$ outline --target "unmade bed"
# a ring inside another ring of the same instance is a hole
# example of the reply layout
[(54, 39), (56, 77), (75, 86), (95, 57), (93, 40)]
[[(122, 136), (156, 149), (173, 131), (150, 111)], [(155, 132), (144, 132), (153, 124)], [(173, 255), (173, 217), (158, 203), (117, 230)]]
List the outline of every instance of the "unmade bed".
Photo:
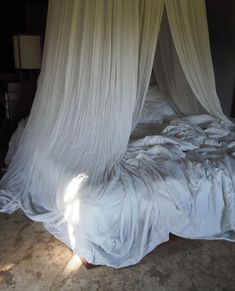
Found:
[[(175, 113), (170, 105), (163, 96), (157, 85), (150, 87), (139, 123), (131, 136), (126, 153), (118, 165), (114, 168), (107, 184), (90, 190), (94, 194), (88, 197), (80, 193), (79, 201), (73, 201), (73, 187), (78, 187), (79, 181), (75, 179), (71, 184), (67, 196), (67, 219), (72, 222), (73, 226), (68, 227), (68, 222), (64, 220), (52, 224), (44, 223), (47, 229), (70, 247), (81, 257), (94, 264), (104, 264), (117, 267), (122, 267), (136, 263), (146, 254), (163, 242), (169, 240), (169, 232), (184, 238), (209, 239), (220, 239), (235, 240), (235, 149), (235, 135), (234, 128), (228, 127), (209, 115), (203, 115), (183, 117)], [(11, 144), (9, 154), (17, 147), (17, 132)], [(18, 134), (23, 128), (21, 122)], [(79, 177), (85, 180), (87, 177)]]
[[(7, 171), (0, 181), (0, 212), (11, 213), (20, 208), (32, 220), (42, 222), (51, 233), (70, 247), (75, 254), (91, 263), (112, 266), (117, 268), (135, 264), (159, 244), (169, 239), (169, 232), (182, 237), (202, 239), (224, 239), (235, 241), (235, 159), (234, 155), (235, 141), (234, 125), (223, 112), (217, 93), (210, 48), (205, 0), (140, 0), (98, 1), (88, 0), (49, 0), (46, 35), (40, 76), (34, 102), (26, 126), (21, 124), (22, 135), (16, 132), (10, 146), (14, 154)], [(148, 89), (152, 70), (161, 91), (155, 86)], [(10, 151), (6, 159), (11, 160)], [(167, 97), (162, 96), (161, 90)]]
[[(95, 201), (89, 199), (80, 200), (80, 233), (75, 236), (79, 238), (74, 249), (80, 256), (95, 264), (107, 264), (112, 266), (121, 267), (136, 263), (145, 255), (161, 243), (169, 239), (169, 233), (186, 238), (235, 240), (235, 173), (235, 133), (233, 128), (228, 128), (208, 115), (181, 117), (176, 115), (165, 101), (156, 99), (156, 103), (148, 95), (141, 121), (132, 135), (126, 153), (119, 166), (113, 170), (112, 177), (107, 186), (102, 189), (102, 195)], [(157, 96), (159, 91), (155, 86), (149, 90), (151, 96), (154, 90)], [(47, 226), (51, 232), (57, 233), (51, 226)], [(157, 115), (156, 108), (161, 108)], [(153, 106), (155, 112), (151, 117)], [(154, 120), (154, 116), (158, 118), (158, 120)]]

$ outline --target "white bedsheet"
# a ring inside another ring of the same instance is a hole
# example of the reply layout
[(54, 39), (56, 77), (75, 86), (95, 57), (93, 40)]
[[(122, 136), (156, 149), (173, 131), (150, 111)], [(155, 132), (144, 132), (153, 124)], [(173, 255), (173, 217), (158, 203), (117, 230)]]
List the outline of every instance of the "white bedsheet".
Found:
[[(224, 127), (209, 116), (204, 115), (181, 119), (174, 119), (164, 130), (161, 135), (146, 136), (145, 138), (131, 140), (128, 149), (119, 166), (113, 171), (112, 176), (108, 184), (94, 189), (92, 197), (86, 197), (81, 194), (79, 204), (79, 217), (77, 221), (71, 213), (69, 228), (67, 222), (57, 227), (53, 225), (45, 225), (47, 229), (74, 249), (75, 253), (94, 264), (103, 264), (116, 267), (122, 267), (137, 263), (145, 255), (161, 243), (168, 240), (170, 232), (184, 238), (225, 239), (235, 241), (235, 135), (233, 130)], [(69, 232), (71, 237), (72, 228), (73, 245), (61, 233)], [(98, 197), (93, 201), (93, 197)]]
[[(31, 219), (44, 222), (45, 227), (53, 234), (73, 249), (76, 254), (94, 264), (103, 264), (119, 268), (137, 263), (145, 255), (161, 243), (168, 240), (169, 232), (185, 238), (224, 239), (235, 241), (235, 135), (234, 128), (229, 128), (207, 115), (180, 118), (174, 117), (169, 124), (154, 125), (140, 124), (132, 136), (125, 155), (110, 175), (107, 184), (96, 186), (91, 189), (80, 187), (86, 177), (79, 177), (71, 183), (67, 197), (67, 209), (61, 209), (54, 213), (44, 213), (40, 210), (40, 215), (33, 215), (26, 210), (25, 212)], [(24, 201), (11, 200), (6, 192), (6, 208), (2, 205), (1, 211), (9, 212), (13, 209), (20, 207), (24, 210)], [(72, 198), (79, 185), (79, 196)]]

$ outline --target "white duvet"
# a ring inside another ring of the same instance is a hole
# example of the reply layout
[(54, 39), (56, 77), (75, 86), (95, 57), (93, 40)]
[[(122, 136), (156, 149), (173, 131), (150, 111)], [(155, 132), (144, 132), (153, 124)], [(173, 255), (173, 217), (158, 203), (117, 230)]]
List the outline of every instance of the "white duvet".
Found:
[(161, 243), (168, 240), (169, 232), (185, 238), (224, 239), (235, 241), (235, 136), (234, 131), (223, 126), (207, 115), (173, 119), (160, 135), (153, 135), (138, 139), (131, 140), (126, 153), (119, 165), (114, 170), (108, 184), (91, 190), (94, 194), (89, 198), (81, 194), (78, 208), (71, 206), (69, 219), (62, 225), (45, 225), (47, 229), (71, 247), (75, 253), (94, 264), (103, 264), (119, 268), (137, 263), (145, 255)]
[(185, 238), (224, 239), (235, 241), (235, 132), (233, 128), (217, 121), (209, 115), (203, 115), (187, 117), (178, 117), (174, 114), (167, 114), (168, 123), (164, 116), (157, 117), (158, 121), (152, 119), (157, 113), (153, 111), (153, 116), (145, 115), (151, 120), (153, 124), (146, 124), (142, 115), (142, 123), (138, 125), (130, 140), (126, 153), (110, 174), (106, 183), (89, 189), (83, 186), (86, 182), (86, 176), (82, 175), (72, 180), (65, 194), (66, 210), (57, 202), (58, 211), (51, 213), (43, 213), (43, 209), (34, 209), (34, 213), (30, 213), (27, 206), (23, 200), (19, 201), (14, 200), (6, 193), (1, 192), (1, 211), (10, 212), (18, 207), (22, 208), (31, 219), (44, 222), (45, 227), (53, 234), (69, 246), (79, 256), (94, 264), (110, 265), (117, 268), (135, 264), (158, 245), (169, 239), (169, 232)]

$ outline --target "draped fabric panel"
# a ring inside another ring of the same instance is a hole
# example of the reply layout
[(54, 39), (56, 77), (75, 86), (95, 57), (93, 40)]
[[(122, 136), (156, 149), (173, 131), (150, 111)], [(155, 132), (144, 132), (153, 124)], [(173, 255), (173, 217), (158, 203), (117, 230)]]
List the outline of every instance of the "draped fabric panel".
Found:
[(135, 111), (133, 117), (132, 129), (134, 129), (139, 119), (142, 110), (150, 80), (154, 58), (161, 22), (164, 5), (164, 0), (155, 0), (147, 1), (141, 0), (140, 5), (140, 11), (139, 34), (140, 37), (139, 44), (138, 80), (137, 85), (137, 95), (135, 107)]
[(177, 53), (175, 49), (170, 30), (166, 13), (165, 10), (162, 19), (161, 27), (153, 66), (155, 78), (160, 88), (165, 94), (175, 111), (182, 114), (186, 115), (199, 114), (207, 112), (200, 104), (191, 89), (182, 69)]
[(69, 184), (74, 178), (82, 176), (82, 180), (86, 180), (86, 185), (101, 185), (109, 180), (111, 171), (118, 168), (118, 163), (125, 152), (133, 125), (137, 122), (144, 100), (148, 85), (161, 19), (164, 4), (162, 0), (157, 1), (153, 0), (110, 1), (104, 0), (78, 0), (63, 1), (50, 0), (49, 4), (46, 37), (41, 75), (38, 82), (38, 88), (33, 107), (18, 150), (10, 165), (7, 173), (1, 181), (1, 207), (9, 212), (20, 206), (31, 218), (46, 221), (50, 219), (58, 220), (62, 218), (65, 206), (64, 195)]
[(194, 94), (203, 107), (212, 115), (224, 121), (229, 122), (227, 118), (223, 113), (216, 91), (215, 81), (210, 49), (206, 12), (205, 1), (201, 0), (193, 1), (195, 0), (165, 0), (166, 8), (170, 27), (174, 43), (183, 71)]
[[(14, 196), (17, 194), (17, 199), (30, 215), (34, 215), (41, 211), (41, 206), (46, 207), (43, 211), (50, 213), (54, 211), (56, 207), (54, 203), (55, 199), (63, 195), (64, 190), (71, 179), (81, 174), (87, 175), (90, 184), (97, 184), (106, 179), (106, 175), (125, 152), (131, 131), (132, 119), (136, 101), (138, 65), (139, 31), (139, 17), (140, 5), (139, 1), (73, 0), (51, 0), (49, 4), (45, 51), (40, 79), (37, 92), (31, 114), (19, 149), (1, 183), (1, 187)], [(40, 206), (35, 210), (35, 204)]]

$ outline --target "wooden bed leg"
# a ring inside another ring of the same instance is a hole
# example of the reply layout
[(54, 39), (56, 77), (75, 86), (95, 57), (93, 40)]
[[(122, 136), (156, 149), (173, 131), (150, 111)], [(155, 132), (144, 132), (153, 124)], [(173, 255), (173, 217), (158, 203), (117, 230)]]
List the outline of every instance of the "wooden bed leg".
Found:
[(83, 258), (80, 259), (84, 267), (89, 270), (89, 269), (93, 269), (97, 267), (98, 267), (98, 265), (94, 265), (90, 263), (89, 263)]

